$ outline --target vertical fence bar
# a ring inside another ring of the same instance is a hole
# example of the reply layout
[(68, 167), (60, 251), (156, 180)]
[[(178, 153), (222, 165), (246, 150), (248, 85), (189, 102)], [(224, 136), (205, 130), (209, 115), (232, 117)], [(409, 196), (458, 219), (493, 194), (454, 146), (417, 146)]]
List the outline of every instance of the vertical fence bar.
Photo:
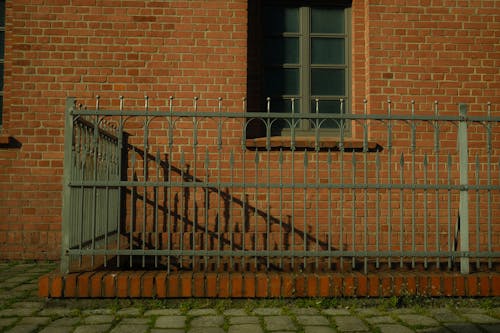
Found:
[(254, 266), (257, 271), (258, 265), (258, 256), (257, 254), (258, 248), (258, 202), (259, 176), (258, 178), (259, 172), (259, 166), (260, 158), (258, 149), (255, 150), (254, 167), (255, 165), (254, 172), (254, 187), (255, 185), (254, 194), (254, 252), (255, 250)]
[[(352, 170), (352, 203), (351, 208), (352, 206), (351, 217), (351, 232), (352, 250), (356, 253), (356, 188), (355, 190), (356, 184), (356, 162), (357, 164), (355, 152), (353, 149), (352, 154), (352, 158), (351, 162)], [(356, 265), (356, 255), (354, 254), (351, 259), (352, 261), (352, 268), (355, 269)]]
[(467, 116), (467, 105), (462, 103), (459, 106), (459, 114), (461, 118), (459, 122), (458, 133), (459, 155), (460, 187), (461, 185), (459, 209), (460, 227), (460, 249), (461, 253), (460, 260), (460, 269), (462, 274), (469, 274), (469, 257), (468, 253), (469, 249), (469, 227), (468, 184), (468, 149), (467, 126), (466, 118)]
[(72, 112), (75, 104), (75, 97), (69, 97), (66, 99), (65, 112), (65, 121), (64, 144), (64, 162), (63, 185), (62, 224), (61, 228), (62, 236), (62, 242), (61, 246), (62, 250), (61, 259), (61, 271), (63, 274), (69, 272), (70, 268), (70, 257), (67, 253), (70, 247), (71, 228), (71, 209), (73, 205), (72, 199), (72, 191), (70, 185), (73, 170), (74, 146), (74, 125)]
[[(123, 134), (124, 124), (123, 115), (121, 114), (119, 118), (118, 136), (118, 140), (117, 169), (117, 176), (119, 181), (126, 180), (127, 176), (123, 174), (123, 169), (124, 157), (129, 155), (125, 153), (127, 148), (129, 147), (125, 147), (124, 142), (124, 132)], [(125, 214), (121, 210), (125, 208), (125, 203), (122, 207), (121, 201), (125, 199), (124, 194), (126, 189), (120, 186), (118, 189), (118, 200), (121, 202), (116, 205), (117, 223), (117, 235), (116, 248), (117, 252), (116, 257), (116, 262), (118, 269), (120, 266), (120, 262), (121, 258), (118, 251), (120, 250), (121, 244), (121, 237), (122, 218)], [(96, 96), (96, 99), (99, 100), (99, 96)]]
[(220, 96), (218, 99), (218, 113), (219, 115), (217, 123), (217, 186), (217, 224), (217, 251), (218, 249), (217, 258), (217, 268), (220, 269), (221, 259), (221, 250), (223, 250), (222, 228), (222, 224), (223, 218), (221, 212), (221, 174), (222, 146), (222, 118), (220, 117), (222, 109), (222, 99)]
[[(448, 251), (450, 252), (455, 250), (452, 241), (452, 231), (451, 227), (452, 221), (452, 204), (451, 193), (452, 195), (451, 188), (452, 183), (451, 172), (452, 158), (450, 153), (448, 153), (447, 164), (447, 185), (449, 186), (447, 192), (447, 211), (448, 209), (447, 216), (448, 218), (447, 223), (448, 247)], [(448, 269), (452, 269), (452, 256), (448, 256)]]
[[(143, 189), (144, 193), (143, 198), (143, 204), (142, 243), (142, 250), (145, 251), (146, 247), (146, 236), (147, 216), (148, 194), (147, 188), (146, 184), (148, 180), (148, 155), (149, 147), (148, 143), (149, 129), (149, 119), (147, 114), (149, 107), (149, 100), (148, 96), (145, 96), (145, 114), (144, 125), (143, 156), (143, 177), (144, 185)], [(142, 267), (144, 268), (146, 264), (146, 257), (144, 254), (142, 257)]]
[[(481, 230), (480, 225), (480, 201), (481, 197), (479, 188), (476, 188), (475, 193), (475, 214), (476, 219), (475, 223), (476, 227), (476, 244), (475, 251), (478, 252), (480, 251), (480, 234)], [(480, 185), (480, 167), (479, 156), (477, 153), (475, 156), (475, 184), (476, 186)], [(479, 270), (480, 268), (480, 258), (476, 256), (476, 269)]]
[[(440, 125), (438, 121), (439, 112), (438, 109), (438, 103), (436, 100), (434, 104), (435, 108), (434, 112), (436, 119), (434, 122), (434, 143), (435, 165), (435, 184), (439, 186), (439, 170), (440, 148)], [(435, 222), (436, 226), (435, 231), (435, 239), (436, 251), (441, 251), (440, 244), (440, 209), (439, 190), (436, 186), (435, 195), (435, 210), (436, 218)], [(436, 261), (437, 268), (441, 267), (440, 266), (440, 258), (438, 255)]]
[[(167, 195), (168, 214), (167, 219), (167, 250), (173, 250), (172, 241), (172, 231), (171, 229), (172, 223), (172, 166), (173, 156), (172, 158), (173, 150), (173, 138), (174, 122), (172, 114), (173, 114), (173, 96), (169, 96), (169, 100), (168, 133), (168, 163), (167, 178), (170, 183), (168, 186), (166, 195)], [(171, 265), (171, 255), (167, 255), (167, 273), (170, 273)]]
[[(391, 250), (392, 252), (392, 188), (392, 144), (393, 137), (392, 128), (392, 123), (389, 118), (387, 125), (387, 136), (387, 151), (388, 149), (387, 158), (387, 174), (389, 186), (388, 190), (387, 211), (387, 248), (389, 255), (387, 259), (389, 269), (392, 264)], [(387, 101), (387, 113), (390, 119), (392, 112), (392, 102), (389, 98)]]
[[(279, 205), (280, 209), (279, 218), (279, 250), (283, 252), (283, 186), (284, 188), (283, 179), (283, 148), (280, 148), (279, 153), (278, 161), (279, 165), (279, 187), (280, 185), (279, 194)], [(283, 269), (283, 255), (280, 255), (280, 269)]]
[(330, 185), (327, 190), (328, 192), (328, 201), (327, 205), (328, 217), (328, 269), (332, 268), (332, 225), (332, 188), (330, 187), (332, 184), (332, 178), (331, 174), (332, 170), (332, 159), (331, 150), (329, 147), (327, 158), (327, 170), (328, 184)]
[(270, 106), (267, 110), (266, 129), (266, 170), (267, 168), (266, 177), (266, 200), (266, 240), (265, 247), (267, 252), (266, 259), (266, 268), (269, 269), (270, 267), (270, 256), (271, 236), (270, 232), (271, 228), (271, 214), (270, 210), (271, 200), (271, 169), (270, 165), (271, 153), (271, 129), (272, 123), (270, 115)]
[[(376, 214), (375, 221), (376, 225), (375, 234), (375, 249), (378, 254), (380, 250), (380, 188), (379, 190), (380, 182), (380, 172), (381, 164), (379, 150), (377, 149), (375, 158), (376, 170), (376, 191), (375, 196)], [(376, 269), (380, 268), (380, 257), (381, 256), (377, 255), (376, 260)]]
[[(344, 200), (344, 186), (345, 188), (344, 179), (344, 156), (345, 148), (344, 144), (345, 128), (346, 121), (341, 119), (340, 128), (340, 135), (339, 144), (340, 155), (339, 159), (340, 163), (340, 170), (339, 174), (340, 182), (340, 194), (339, 202), (340, 200), (339, 211), (339, 251), (344, 251), (344, 245), (343, 241), (344, 235), (344, 206), (343, 208)], [(343, 115), (344, 113), (344, 100), (340, 98), (340, 114)], [(342, 254), (340, 257), (340, 270), (343, 271), (344, 269), (344, 257)]]
[[(400, 170), (400, 182), (401, 186), (400, 193), (400, 233), (399, 237), (400, 243), (400, 252), (402, 253), (404, 249), (404, 235), (405, 237), (404, 228), (404, 214), (405, 210), (404, 205), (404, 199), (405, 195), (404, 186), (405, 179), (404, 176), (404, 154), (405, 153), (401, 152), (400, 161), (399, 160)], [(404, 260), (402, 255), (401, 254), (400, 261), (400, 267), (403, 268), (404, 266)]]
[[(308, 248), (307, 246), (308, 244), (307, 221), (308, 219), (307, 210), (307, 195), (308, 181), (307, 176), (308, 162), (309, 164), (308, 158), (307, 149), (304, 149), (303, 164), (303, 185), (304, 183), (303, 192), (303, 243), (304, 241), (303, 248), (305, 254)], [(306, 259), (307, 261), (307, 256), (304, 256), (303, 261), (303, 268), (305, 269), (307, 266)]]
[(234, 213), (233, 209), (234, 209), (233, 199), (234, 195), (234, 163), (234, 150), (231, 148), (229, 161), (230, 175), (230, 183), (231, 189), (230, 193), (227, 193), (228, 197), (226, 198), (228, 205), (228, 215), (229, 247), (231, 252), (229, 265), (230, 269), (234, 271), (234, 266), (233, 253), (235, 252), (234, 243), (234, 237), (233, 233), (234, 229), (233, 217)]
[[(241, 196), (242, 200), (241, 219), (241, 234), (242, 232), (241, 241), (241, 248), (243, 252), (246, 251), (246, 241), (247, 215), (247, 207), (246, 184), (246, 144), (247, 132), (248, 120), (245, 118), (243, 121), (243, 131), (241, 141), (241, 145), (242, 177), (242, 192)], [(242, 104), (242, 110), (246, 115), (247, 109), (247, 99), (243, 97)], [(241, 256), (241, 266), (243, 270), (245, 267), (245, 262), (246, 256)]]
[[(315, 185), (316, 189), (315, 194), (316, 198), (315, 205), (316, 210), (315, 215), (315, 240), (316, 238), (315, 250), (319, 252), (319, 240), (320, 236), (319, 231), (319, 198), (320, 194), (319, 187), (320, 178), (319, 171), (319, 162), (320, 140), (320, 119), (317, 117), (315, 127), (315, 157), (316, 161), (315, 166)], [(315, 104), (316, 102), (316, 115), (319, 115), (319, 99), (316, 99)], [(315, 261), (315, 266), (317, 270), (319, 267), (319, 258), (320, 257), (316, 256)]]
[[(363, 229), (363, 248), (366, 254), (368, 247), (368, 186), (368, 173), (367, 166), (368, 162), (367, 158), (368, 148), (368, 120), (365, 118), (363, 121), (363, 181), (363, 185), (364, 189), (363, 194), (364, 198), (363, 203)], [(367, 274), (368, 272), (368, 258), (365, 254), (364, 261), (364, 273)], [(364, 116), (367, 117), (367, 110), (366, 103), (364, 103)]]
[(427, 254), (428, 250), (428, 202), (427, 204), (428, 196), (428, 188), (427, 190), (428, 182), (428, 160), (427, 153), (425, 153), (423, 162), (424, 174), (424, 191), (423, 196), (424, 222), (424, 242), (423, 247), (424, 245), (424, 251), (426, 254), (424, 258), (424, 268), (427, 269), (428, 263), (428, 258)]
[[(491, 135), (492, 131), (491, 126), (491, 102), (487, 102), (487, 114), (488, 120), (486, 125), (487, 133), (487, 184), (488, 188), (487, 193), (487, 226), (488, 230), (487, 239), (487, 244), (488, 252), (491, 253), (492, 251), (492, 195), (491, 188), (492, 184), (491, 173), (491, 166), (492, 162), (491, 160), (492, 148)], [(492, 259), (491, 256), (488, 260), (488, 268), (492, 270)]]
[[(192, 135), (193, 155), (192, 182), (193, 184), (197, 182), (197, 170), (198, 160), (197, 156), (198, 146), (198, 124), (199, 124), (197, 116), (195, 115), (192, 120), (193, 122), (193, 131)], [(197, 215), (196, 217), (197, 209), (196, 198), (197, 188), (195, 185), (193, 188), (193, 203), (192, 208), (193, 216), (192, 221), (191, 250), (196, 250), (196, 239)], [(191, 259), (191, 263), (194, 270), (196, 266), (196, 257), (193, 253), (193, 255)]]
[[(415, 268), (415, 256), (414, 254), (416, 250), (416, 242), (415, 238), (416, 226), (416, 218), (415, 214), (416, 206), (416, 190), (414, 186), (416, 183), (415, 167), (416, 161), (416, 120), (412, 118), (411, 125), (411, 167), (412, 191), (412, 215), (411, 220), (412, 228), (412, 253), (413, 251), (412, 260), (412, 268)], [(413, 117), (415, 113), (415, 104), (412, 100), (411, 113)]]
[[(159, 190), (158, 186), (154, 186), (154, 225), (155, 241), (154, 250), (155, 248), (154, 263), (156, 269), (158, 266), (158, 261), (159, 239), (160, 235), (159, 228), (159, 218), (158, 214), (159, 208)], [(161, 164), (160, 153), (159, 149), (157, 149), (155, 160), (155, 170), (156, 182), (160, 181), (160, 168)]]

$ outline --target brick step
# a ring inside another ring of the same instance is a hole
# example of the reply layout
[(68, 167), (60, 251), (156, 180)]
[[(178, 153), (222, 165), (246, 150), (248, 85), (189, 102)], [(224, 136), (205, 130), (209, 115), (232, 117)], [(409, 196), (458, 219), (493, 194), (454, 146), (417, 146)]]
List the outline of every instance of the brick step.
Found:
[(208, 272), (204, 273), (147, 271), (94, 271), (90, 272), (63, 274), (55, 272), (40, 277), (38, 293), (40, 297), (63, 298), (180, 298), (200, 297), (221, 298), (282, 298), (305, 297), (384, 297), (410, 295), (437, 297), (479, 297), (500, 296), (500, 273), (476, 273), (468, 275), (444, 272), (421, 272), (364, 274), (358, 273), (332, 274), (322, 273), (226, 273)]

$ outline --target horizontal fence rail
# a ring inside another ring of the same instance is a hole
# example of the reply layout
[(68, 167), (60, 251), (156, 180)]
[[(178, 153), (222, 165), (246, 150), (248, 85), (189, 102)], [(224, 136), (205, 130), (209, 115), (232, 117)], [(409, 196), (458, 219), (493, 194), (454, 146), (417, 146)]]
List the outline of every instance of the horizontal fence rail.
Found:
[(271, 100), (267, 100), (267, 112), (247, 112), (244, 102), (240, 113), (225, 108), (221, 99), (204, 103), (195, 98), (190, 106), (170, 98), (166, 111), (152, 110), (146, 97), (143, 110), (125, 110), (123, 98), (118, 110), (102, 110), (97, 99), (95, 110), (77, 106), (75, 98), (68, 98), (66, 108), (65, 160), (63, 211), (63, 272), (100, 267), (178, 270), (253, 271), (339, 271), (385, 269), (458, 269), (462, 272), (498, 269), (500, 261), (500, 117), (492, 116), (492, 104), (487, 104), (481, 115), (468, 115), (467, 106), (461, 103), (454, 115), (440, 111), (436, 102), (429, 114), (417, 114), (414, 102), (397, 111), (389, 100), (384, 114), (369, 113), (367, 101), (361, 113), (346, 113), (342, 99), (336, 113), (321, 113), (317, 99), (315, 113), (305, 114), (275, 109)]

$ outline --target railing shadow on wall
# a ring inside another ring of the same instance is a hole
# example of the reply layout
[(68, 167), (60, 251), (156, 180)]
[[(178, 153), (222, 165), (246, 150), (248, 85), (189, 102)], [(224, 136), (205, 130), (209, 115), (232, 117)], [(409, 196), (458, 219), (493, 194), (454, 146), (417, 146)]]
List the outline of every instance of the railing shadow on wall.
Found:
[[(470, 269), (498, 269), (498, 214), (500, 166), (495, 142), (499, 140), (499, 119), (491, 116), (491, 104), (487, 106), (487, 116), (467, 117), (465, 105), (460, 105), (460, 115), (439, 114), (436, 106), (433, 114), (416, 115), (413, 102), (407, 114), (393, 114), (389, 102), (387, 115), (368, 114), (365, 107), (363, 114), (310, 114), (231, 112), (222, 111), (221, 102), (210, 112), (199, 110), (194, 99), (194, 111), (174, 111), (171, 103), (168, 111), (123, 111), (123, 103), (116, 111), (90, 110), (75, 106), (75, 99), (68, 99), (66, 124), (65, 183), (63, 218), (63, 271), (103, 267), (108, 268), (222, 271), (319, 271), (390, 269), (458, 269), (465, 274)], [(297, 127), (308, 122), (311, 135), (303, 136)], [(472, 144), (467, 141), (467, 124), (474, 127)], [(337, 124), (324, 133), (319, 129), (324, 122)], [(248, 131), (256, 127), (263, 136), (249, 135)], [(282, 135), (275, 136), (277, 124)]]

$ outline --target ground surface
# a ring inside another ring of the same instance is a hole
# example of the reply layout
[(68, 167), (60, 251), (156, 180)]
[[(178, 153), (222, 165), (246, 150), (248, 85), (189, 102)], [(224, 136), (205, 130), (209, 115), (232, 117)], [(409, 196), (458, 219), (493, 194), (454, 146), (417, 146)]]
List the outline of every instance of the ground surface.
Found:
[(302, 333), (359, 332), (401, 333), (410, 332), (500, 332), (500, 298), (475, 299), (406, 297), (378, 299), (320, 299), (254, 300), (172, 299), (161, 300), (141, 299), (47, 299), (37, 297), (38, 277), (52, 271), (58, 266), (54, 263), (12, 262), (0, 262), (0, 332), (87, 333), (114, 332), (132, 333), (174, 333), (178, 332), (205, 333), (295, 332)]

